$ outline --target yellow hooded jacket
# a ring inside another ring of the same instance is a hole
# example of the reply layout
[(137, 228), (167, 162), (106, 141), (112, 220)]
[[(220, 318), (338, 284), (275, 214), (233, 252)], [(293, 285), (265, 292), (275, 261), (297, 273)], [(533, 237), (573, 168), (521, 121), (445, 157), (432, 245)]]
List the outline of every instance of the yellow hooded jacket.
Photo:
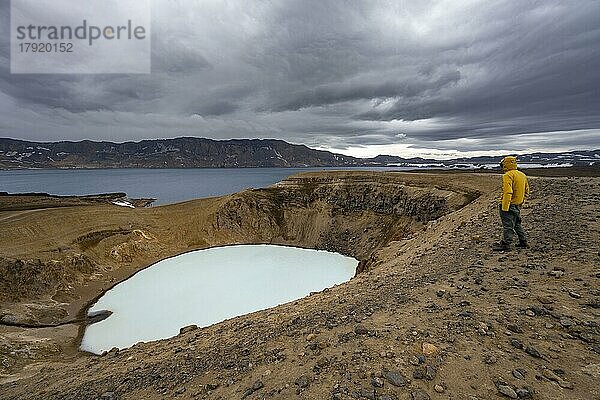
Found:
[(502, 177), (502, 195), (500, 201), (501, 202), (503, 211), (509, 211), (510, 204), (521, 205), (529, 195), (529, 187), (526, 175), (522, 172), (517, 170), (517, 164), (516, 157), (508, 156), (503, 159), (501, 163), (505, 172)]

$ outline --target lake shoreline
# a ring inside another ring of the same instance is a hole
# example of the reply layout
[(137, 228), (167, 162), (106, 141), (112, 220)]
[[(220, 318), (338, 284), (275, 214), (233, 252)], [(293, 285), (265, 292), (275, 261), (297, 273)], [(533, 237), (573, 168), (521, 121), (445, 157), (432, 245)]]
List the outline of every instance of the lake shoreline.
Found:
[[(141, 341), (146, 342), (176, 336), (182, 327), (190, 325), (205, 327), (237, 316), (262, 310), (293, 301), (310, 294), (344, 282), (355, 276), (358, 260), (335, 253), (291, 246), (254, 245), (229, 245), (188, 252), (162, 260), (137, 272), (133, 276), (105, 291), (87, 310), (87, 315), (109, 309), (114, 313), (109, 319), (103, 318), (101, 325), (86, 324), (84, 336), (81, 341), (81, 350), (98, 354), (116, 347), (123, 349)], [(186, 308), (185, 320), (181, 320), (164, 311), (165, 307), (177, 310), (177, 316)], [(137, 288), (153, 286), (153, 293), (150, 297), (148, 292)], [(131, 331), (132, 324), (136, 329), (136, 333), (122, 334)], [(147, 315), (144, 311), (149, 307), (153, 311)], [(140, 326), (146, 326), (143, 331), (138, 330)], [(180, 291), (187, 287), (185, 295)], [(158, 293), (162, 301), (155, 299)], [(218, 274), (212, 273), (218, 267)], [(154, 286), (160, 281), (160, 288)], [(191, 304), (199, 304), (198, 308)]]

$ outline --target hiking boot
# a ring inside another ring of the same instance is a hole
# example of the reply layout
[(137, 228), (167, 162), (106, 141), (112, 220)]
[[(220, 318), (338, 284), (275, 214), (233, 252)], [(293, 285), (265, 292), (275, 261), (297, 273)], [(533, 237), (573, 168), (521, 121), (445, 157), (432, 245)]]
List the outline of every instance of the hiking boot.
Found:
[(498, 242), (500, 243), (496, 243), (492, 245), (492, 250), (495, 251), (509, 251), (510, 249), (510, 245), (507, 243), (503, 241)]
[(525, 249), (529, 248), (528, 242), (526, 241), (520, 241), (514, 246), (517, 248), (521, 249)]

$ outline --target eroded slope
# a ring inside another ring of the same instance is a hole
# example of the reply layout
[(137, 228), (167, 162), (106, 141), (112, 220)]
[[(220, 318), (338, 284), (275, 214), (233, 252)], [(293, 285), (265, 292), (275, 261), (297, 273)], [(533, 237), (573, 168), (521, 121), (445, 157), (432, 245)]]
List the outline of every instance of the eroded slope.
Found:
[[(595, 399), (600, 366), (598, 307), (600, 297), (599, 276), (600, 182), (597, 178), (551, 179), (532, 179), (533, 198), (523, 213), (533, 248), (504, 254), (491, 252), (488, 244), (500, 234), (495, 193), (489, 192), (459, 210), (430, 222), (408, 238), (391, 242), (371, 254), (371, 269), (345, 284), (283, 306), (236, 318), (207, 328), (187, 330), (176, 338), (144, 344), (100, 357), (79, 357), (67, 363), (46, 364), (44, 370), (31, 378), (0, 387), (7, 398), (84, 399), (88, 398), (151, 399), (173, 398), (188, 399), (286, 399), (295, 398), (318, 399), (487, 399), (515, 397), (541, 399)], [(573, 207), (563, 207), (566, 198)], [(446, 181), (463, 179), (445, 176)]]
[[(14, 374), (25, 364), (62, 354), (77, 356), (77, 333), (69, 323), (82, 324), (85, 319), (84, 307), (109, 287), (155, 261), (189, 250), (234, 243), (274, 243), (336, 251), (362, 259), (361, 270), (368, 266), (375, 251), (391, 241), (408, 238), (428, 223), (465, 205), (485, 189), (473, 177), (463, 178), (452, 184), (434, 184), (435, 179), (428, 175), (384, 174), (361, 172), (333, 172), (320, 174), (305, 174), (290, 178), (270, 188), (249, 190), (228, 196), (193, 201), (150, 209), (132, 209), (106, 205), (35, 210), (27, 213), (3, 213), (1, 217), (0, 245), (3, 250), (0, 261), (0, 321), (7, 327), (3, 339), (3, 374)], [(18, 328), (23, 327), (48, 326), (46, 330), (36, 331), (35, 338), (31, 339), (32, 330)]]

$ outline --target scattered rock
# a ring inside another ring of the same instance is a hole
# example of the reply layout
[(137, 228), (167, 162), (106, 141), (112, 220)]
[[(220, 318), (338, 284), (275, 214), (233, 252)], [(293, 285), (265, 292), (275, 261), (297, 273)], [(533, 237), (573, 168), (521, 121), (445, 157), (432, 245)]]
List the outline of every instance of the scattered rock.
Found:
[(6, 314), (1, 316), (0, 319), (0, 323), (8, 325), (12, 325), (18, 323), (18, 319), (15, 315), (7, 314)]
[(445, 390), (443, 386), (439, 384), (437, 384), (434, 386), (434, 390), (438, 393), (443, 393), (444, 391)]
[(113, 347), (107, 352), (105, 352), (101, 355), (108, 358), (113, 358), (119, 355), (119, 348), (115, 347)]
[(519, 368), (512, 371), (512, 374), (515, 378), (523, 380), (525, 377), (525, 371), (522, 369)]
[(545, 308), (533, 305), (531, 306), (530, 307), (528, 311), (534, 312), (533, 313), (534, 315), (532, 316), (542, 316), (546, 314), (547, 314)]
[(437, 371), (435, 367), (430, 365), (426, 365), (425, 370), (425, 378), (428, 380), (432, 380), (435, 378), (436, 374)]
[(174, 394), (177, 396), (182, 394), (185, 393), (186, 389), (186, 387), (182, 387), (174, 391)]
[(534, 347), (530, 345), (528, 345), (525, 350), (526, 353), (534, 357), (539, 358), (543, 358), (540, 352)]
[(495, 364), (497, 362), (497, 358), (495, 356), (491, 355), (486, 355), (484, 359), (484, 362), (487, 364)]
[(369, 399), (370, 400), (376, 400), (376, 394), (374, 389), (370, 389), (362, 388), (360, 393), (360, 397)]
[(558, 382), (563, 379), (557, 375), (551, 370), (548, 368), (543, 368), (542, 371), (542, 375), (546, 378), (552, 381)]
[(574, 325), (573, 321), (570, 319), (566, 317), (561, 317), (559, 321), (560, 325), (566, 328), (568, 328)]
[(538, 296), (537, 299), (540, 303), (545, 304), (552, 304), (555, 302), (554, 298), (547, 296)]
[(180, 332), (178, 333), (182, 334), (193, 331), (199, 328), (198, 327), (198, 326), (194, 324), (193, 324), (191, 325), (190, 325), (180, 328)]
[(548, 274), (555, 277), (555, 278), (559, 278), (563, 276), (564, 274), (564, 272), (562, 271), (555, 270), (548, 272)]
[(569, 291), (568, 293), (572, 298), (579, 299), (583, 296), (577, 292), (573, 291)]
[(364, 325), (360, 325), (360, 324), (355, 326), (354, 332), (359, 335), (365, 335), (369, 333), (369, 331)]
[(411, 392), (410, 397), (411, 395), (411, 400), (430, 400), (430, 396), (424, 391), (422, 390), (419, 390)]
[(563, 380), (562, 380), (558, 382), (558, 383), (561, 388), (569, 389), (570, 390), (574, 389), (574, 384), (570, 382)]
[(384, 386), (384, 380), (378, 377), (373, 377), (371, 383), (374, 387), (379, 388), (380, 388)]
[(264, 387), (264, 385), (262, 381), (261, 380), (257, 380), (253, 385), (252, 387), (254, 390), (258, 390)]
[(503, 395), (512, 399), (517, 399), (518, 397), (517, 393), (510, 386), (506, 385), (498, 385), (497, 389)]
[(295, 385), (299, 386), (301, 388), (305, 388), (309, 386), (309, 379), (306, 375), (302, 375), (295, 381)]
[(600, 301), (596, 300), (592, 301), (591, 301), (585, 304), (585, 306), (590, 307), (596, 309), (600, 309)]
[(413, 379), (424, 379), (425, 377), (425, 371), (421, 368), (419, 368), (414, 370), (412, 375), (413, 377)]
[(406, 380), (402, 374), (400, 372), (387, 370), (384, 369), (382, 373), (383, 378), (389, 382), (391, 384), (397, 387), (401, 387), (406, 385)]
[(428, 355), (426, 356), (431, 355), (437, 352), (437, 350), (438, 350), (436, 346), (430, 343), (424, 342), (422, 345), (422, 350), (423, 354)]
[(519, 399), (529, 399), (533, 398), (533, 391), (527, 388), (521, 388), (516, 390), (516, 393)]
[(256, 380), (253, 385), (245, 390), (243, 395), (242, 398), (243, 399), (249, 396), (258, 390), (264, 387), (264, 385), (262, 381), (260, 380)]

